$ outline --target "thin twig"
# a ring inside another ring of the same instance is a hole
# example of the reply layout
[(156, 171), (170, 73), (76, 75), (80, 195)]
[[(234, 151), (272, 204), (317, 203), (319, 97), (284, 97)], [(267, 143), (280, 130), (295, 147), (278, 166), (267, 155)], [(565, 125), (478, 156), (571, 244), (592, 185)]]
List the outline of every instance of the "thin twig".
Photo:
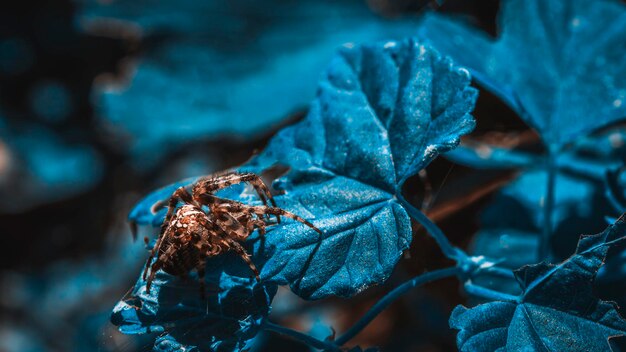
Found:
[(548, 154), (546, 158), (546, 170), (547, 174), (546, 187), (546, 193), (543, 202), (543, 235), (540, 241), (539, 252), (539, 258), (547, 258), (549, 254), (549, 242), (552, 235), (552, 214), (554, 205), (556, 176), (557, 172), (556, 156), (557, 154), (556, 148), (552, 147), (548, 147)]
[(469, 294), (474, 296), (479, 297), (493, 301), (515, 302), (519, 302), (520, 298), (519, 296), (512, 295), (489, 289), (481, 286), (475, 285), (469, 282), (464, 285), (465, 291)]
[(461, 273), (461, 269), (457, 267), (451, 267), (428, 272), (420, 275), (400, 285), (386, 295), (380, 300), (358, 321), (345, 333), (336, 340), (336, 344), (340, 346), (349, 341), (359, 333), (386, 308), (401, 296), (411, 289), (426, 283), (440, 279), (455, 276)]
[(264, 330), (270, 331), (281, 334), (302, 342), (310, 346), (321, 350), (332, 351), (340, 351), (340, 348), (335, 344), (331, 342), (323, 341), (306, 334), (283, 326), (267, 321), (263, 325)]
[(466, 256), (462, 257), (464, 252), (458, 248), (453, 246), (437, 225), (433, 223), (430, 219), (419, 210), (405, 200), (403, 196), (398, 192), (397, 197), (400, 202), (412, 218), (421, 224), (426, 230), (435, 240), (441, 249), (445, 256), (456, 261), (463, 261)]

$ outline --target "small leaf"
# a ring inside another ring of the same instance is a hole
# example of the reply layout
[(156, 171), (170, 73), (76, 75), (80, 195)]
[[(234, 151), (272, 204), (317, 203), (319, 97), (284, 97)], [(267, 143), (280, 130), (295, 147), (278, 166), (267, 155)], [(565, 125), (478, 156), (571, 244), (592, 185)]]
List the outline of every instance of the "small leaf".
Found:
[(433, 14), (426, 17), (421, 30), (422, 35), (430, 40), (437, 49), (471, 69), (474, 77), (487, 89), (499, 96), (521, 115), (525, 121), (539, 132), (546, 144), (560, 146), (592, 131), (626, 116), (626, 42), (626, 7), (618, 0), (574, 0), (570, 1), (504, 0), (499, 23), (502, 34), (495, 40), (489, 38), (486, 34), (454, 20)]
[(154, 344), (153, 352), (198, 352), (198, 349), (194, 346), (186, 346), (178, 342), (175, 338), (168, 334), (157, 337)]
[(411, 230), (408, 215), (395, 197), (405, 179), (423, 168), (440, 153), (451, 149), (459, 142), (459, 136), (473, 130), (474, 121), (470, 114), (477, 92), (468, 86), (470, 78), (465, 70), (457, 68), (430, 49), (413, 40), (345, 48), (331, 63), (319, 86), (318, 95), (304, 121), (280, 132), (262, 153), (245, 168), (257, 171), (277, 163), (289, 166), (291, 170), (286, 176), (276, 181), (274, 187), (285, 193), (276, 199), (286, 209), (311, 219), (324, 232), (321, 237), (297, 223), (287, 224), (268, 233), (262, 247), (257, 244), (255, 254), (265, 261), (261, 274), (262, 278), (280, 284), (289, 284), (298, 295), (310, 299), (319, 299), (330, 295), (351, 296), (371, 285), (384, 282), (411, 240)]
[(600, 234), (581, 237), (575, 254), (558, 265), (544, 263), (525, 266), (515, 272), (516, 278), (523, 292), (517, 302), (490, 302), (470, 309), (460, 306), (456, 307), (450, 319), (450, 327), (461, 330), (456, 338), (460, 351), (516, 351), (520, 350), (557, 351), (604, 351), (610, 349), (608, 339), (626, 335), (626, 322), (619, 315), (613, 303), (602, 301), (593, 295), (593, 282), (598, 271), (602, 265), (609, 248), (626, 242), (626, 223), (624, 216)]
[[(271, 285), (259, 285), (251, 278), (234, 276), (218, 270), (210, 270), (206, 276), (207, 292), (206, 299), (201, 299), (199, 286), (195, 277), (185, 280), (161, 271), (157, 272), (150, 293), (146, 293), (146, 282), (140, 277), (130, 295), (118, 303), (114, 309), (111, 320), (124, 334), (143, 334), (153, 332), (167, 332), (168, 338), (155, 341), (155, 351), (196, 351), (224, 351), (238, 350), (244, 347), (246, 341), (254, 337), (268, 313), (271, 300), (276, 291), (276, 287)], [(224, 256), (221, 260), (229, 262), (222, 265), (237, 264), (236, 260), (240, 259), (233, 256)]]

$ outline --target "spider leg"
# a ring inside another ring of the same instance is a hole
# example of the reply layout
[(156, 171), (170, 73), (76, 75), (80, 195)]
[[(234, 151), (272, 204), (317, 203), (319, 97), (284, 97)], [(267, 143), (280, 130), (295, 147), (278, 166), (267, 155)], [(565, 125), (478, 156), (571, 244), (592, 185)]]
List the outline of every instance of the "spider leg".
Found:
[(155, 248), (152, 249), (150, 253), (150, 255), (147, 261), (142, 275), (142, 279), (145, 281), (149, 270), (151, 266), (152, 261), (154, 257), (156, 245)]
[(243, 205), (231, 204), (223, 204), (219, 206), (214, 208), (213, 211), (215, 215), (217, 221), (217, 225), (223, 232), (227, 234), (232, 238), (236, 238), (241, 241), (245, 241), (249, 236), (251, 231), (249, 231), (248, 226), (245, 226), (237, 219), (230, 213)]
[[(225, 225), (226, 229), (223, 230), (227, 232), (232, 236), (237, 238), (241, 241), (245, 241), (254, 230), (258, 227), (260, 235), (265, 235), (267, 226), (277, 224), (268, 222), (266, 220), (256, 219), (252, 216), (259, 216), (250, 210), (250, 206), (237, 202), (225, 202), (214, 207), (212, 207), (212, 210), (220, 220), (220, 225)], [(233, 217), (231, 214), (236, 212), (246, 214), (241, 217), (247, 218), (243, 222)], [(225, 219), (220, 219), (221, 216)]]
[(168, 200), (160, 200), (156, 202), (151, 206), (150, 211), (152, 214), (156, 214), (160, 209), (167, 206), (170, 200), (171, 199), (166, 199)]
[[(168, 211), (165, 217), (163, 224), (168, 223), (172, 216), (177, 204), (179, 199), (185, 202), (190, 203), (192, 202), (192, 197), (184, 187), (180, 187), (170, 196), (169, 200), (160, 200), (153, 204), (150, 210), (152, 214), (156, 214), (162, 207), (168, 205)], [(133, 219), (129, 223), (133, 240), (136, 240), (138, 227), (137, 228), (137, 224)], [(163, 226), (167, 226), (162, 224), (161, 232), (163, 232)]]
[(248, 265), (254, 274), (257, 281), (260, 282), (259, 272), (256, 267), (252, 261), (250, 256), (243, 246), (238, 242), (223, 228), (222, 224), (217, 222), (213, 222), (207, 219), (207, 221), (213, 228), (217, 233), (222, 235), (219, 241), (221, 245), (213, 246), (219, 249), (222, 248), (231, 249), (235, 251)]
[(224, 174), (211, 176), (198, 180), (193, 189), (194, 196), (205, 194), (212, 194), (220, 190), (239, 183), (248, 183), (252, 185), (264, 205), (267, 205), (268, 200), (276, 208), (276, 204), (268, 187), (258, 175), (251, 173), (241, 173), (231, 172)]
[(269, 225), (273, 225), (273, 222), (272, 224), (268, 224), (262, 220), (252, 220), (247, 224), (247, 228), (250, 233), (254, 231), (256, 227), (256, 229), (258, 229), (260, 235), (264, 236), (266, 233), (266, 226)]
[[(150, 267), (150, 274), (146, 282), (146, 293), (150, 293), (151, 284), (157, 272), (163, 267), (163, 263), (167, 261), (168, 258), (173, 256), (179, 248), (175, 246), (170, 246), (165, 252), (158, 256), (158, 258)], [(186, 273), (178, 275), (184, 279), (185, 279)], [(146, 275), (147, 269), (144, 272), (144, 276)]]
[[(207, 204), (212, 212), (219, 212), (219, 209), (228, 208), (232, 211), (236, 211), (249, 213), (247, 210), (250, 206), (239, 201), (218, 197), (212, 194), (204, 193), (206, 194), (197, 195), (196, 198), (203, 204)], [(281, 222), (280, 216), (276, 215), (277, 224)], [(269, 216), (267, 216), (267, 220), (270, 221)]]
[(229, 238), (224, 238), (223, 243), (236, 252), (248, 265), (252, 271), (255, 275), (257, 282), (260, 282), (260, 278), (258, 270), (252, 261), (250, 256), (243, 246), (239, 243)]
[[(159, 252), (161, 247), (163, 243), (163, 241), (166, 236), (162, 234), (158, 239), (155, 245), (152, 249), (150, 253), (150, 255), (146, 263), (146, 267), (145, 268), (142, 276), (143, 280), (146, 280), (147, 273), (151, 264), (152, 260), (157, 253)], [(144, 240), (147, 245), (148, 241), (147, 236)]]
[(201, 204), (205, 204), (209, 206), (212, 210), (217, 206), (221, 206), (224, 204), (239, 204), (243, 205), (244, 203), (237, 201), (229, 199), (218, 197), (212, 194), (204, 193), (206, 194), (197, 195), (195, 196), (197, 200), (199, 200)]
[(258, 216), (262, 216), (268, 214), (284, 216), (291, 219), (295, 220), (304, 224), (311, 228), (320, 234), (323, 234), (321, 230), (311, 223), (305, 219), (297, 215), (287, 211), (281, 208), (275, 207), (254, 206), (250, 206), (249, 209)]

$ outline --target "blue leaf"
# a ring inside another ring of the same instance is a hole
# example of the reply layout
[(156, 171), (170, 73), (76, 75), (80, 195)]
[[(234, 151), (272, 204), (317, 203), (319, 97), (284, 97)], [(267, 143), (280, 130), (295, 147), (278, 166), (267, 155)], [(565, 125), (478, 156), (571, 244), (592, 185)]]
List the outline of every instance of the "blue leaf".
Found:
[(168, 334), (160, 336), (155, 340), (154, 345), (153, 352), (198, 352), (198, 349), (194, 346), (186, 346), (180, 343), (172, 336)]
[(499, 96), (519, 113), (526, 122), (538, 130), (546, 144), (560, 146), (594, 130), (626, 116), (626, 42), (626, 7), (617, 0), (577, 0), (567, 1), (509, 0), (503, 2), (503, 8), (499, 19), (501, 34), (495, 41), (479, 31), (457, 21), (433, 14), (425, 17), (421, 32), (444, 54), (449, 55), (461, 64), (470, 68), (474, 77), (486, 88)]
[[(201, 351), (237, 351), (244, 347), (246, 341), (254, 337), (269, 312), (269, 305), (276, 291), (276, 286), (259, 284), (248, 277), (240, 277), (231, 275), (218, 270), (210, 270), (205, 278), (207, 286), (207, 298), (201, 299), (199, 286), (194, 276), (188, 281), (159, 270), (153, 282), (150, 293), (146, 293), (146, 282), (140, 277), (130, 295), (119, 302), (114, 309), (111, 320), (124, 334), (143, 334), (151, 332), (166, 332), (170, 336), (155, 341), (155, 351), (194, 351), (194, 347)], [(235, 256), (226, 256), (218, 259), (237, 265)]]
[(602, 301), (593, 295), (593, 281), (604, 260), (609, 248), (623, 244), (626, 239), (626, 222), (623, 216), (602, 233), (591, 236), (582, 236), (575, 254), (558, 265), (544, 263), (525, 266), (515, 272), (516, 278), (523, 292), (517, 302), (503, 302), (499, 301), (483, 304), (471, 309), (459, 306), (453, 311), (450, 320), (451, 327), (460, 330), (456, 340), (460, 351), (516, 351), (520, 350), (581, 351), (604, 351), (610, 349), (608, 339), (626, 335), (626, 322), (619, 315), (613, 303)]
[(102, 115), (134, 136), (132, 150), (137, 157), (136, 163), (152, 164), (162, 153), (153, 153), (157, 149), (163, 151), (189, 141), (228, 135), (250, 138), (265, 132), (291, 114), (305, 107), (314, 98), (317, 79), (336, 49), (346, 43), (403, 38), (407, 33), (417, 32), (417, 20), (387, 20), (374, 15), (362, 0), (338, 1), (329, 0), (283, 1), (276, 0), (259, 2), (247, 0), (215, 1), (178, 0), (158, 1), (118, 0), (105, 5), (101, 2), (85, 0), (82, 12), (84, 19), (114, 18), (130, 21), (141, 29), (148, 47), (128, 88), (122, 91), (105, 91), (102, 97)]
[[(92, 146), (82, 143), (69, 143), (52, 130), (33, 123), (23, 122), (7, 122), (0, 115), (0, 157), (2, 165), (0, 169), (0, 209), (11, 212), (18, 212), (39, 205), (64, 199), (86, 191), (93, 187), (100, 181), (104, 167), (102, 158)], [(19, 197), (14, 196), (19, 193)]]
[(446, 153), (444, 157), (460, 165), (482, 169), (497, 169), (520, 168), (525, 168), (535, 166), (542, 163), (541, 157), (531, 153), (494, 146), (481, 143), (464, 141), (456, 148)]
[(452, 149), (458, 142), (460, 136), (472, 130), (474, 121), (470, 114), (477, 92), (468, 86), (470, 79), (466, 71), (453, 66), (450, 62), (414, 40), (345, 48), (331, 63), (320, 84), (317, 97), (303, 121), (280, 132), (269, 144), (267, 148), (244, 169), (257, 171), (277, 163), (289, 166), (292, 170), (273, 185), (283, 194), (276, 199), (288, 210), (311, 219), (323, 232), (322, 237), (298, 223), (286, 224), (268, 233), (265, 240), (255, 246), (255, 256), (265, 262), (261, 274), (262, 279), (281, 284), (289, 284), (295, 293), (307, 299), (319, 299), (330, 295), (351, 296), (371, 285), (384, 282), (411, 240), (410, 222), (406, 212), (396, 198), (404, 180), (426, 166), (437, 154)]

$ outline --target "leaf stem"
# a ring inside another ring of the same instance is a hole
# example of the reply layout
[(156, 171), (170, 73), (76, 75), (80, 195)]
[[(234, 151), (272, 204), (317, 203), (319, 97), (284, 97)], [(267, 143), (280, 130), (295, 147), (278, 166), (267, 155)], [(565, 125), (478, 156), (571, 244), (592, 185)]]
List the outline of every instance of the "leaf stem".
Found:
[(294, 339), (302, 342), (310, 346), (321, 350), (334, 351), (340, 351), (340, 349), (335, 343), (323, 341), (301, 332), (276, 324), (269, 321), (265, 321), (263, 325), (264, 330), (270, 331), (293, 338)]
[(358, 321), (346, 332), (336, 340), (336, 345), (341, 346), (357, 335), (375, 318), (392, 303), (405, 293), (411, 289), (426, 283), (440, 279), (461, 274), (462, 270), (457, 267), (449, 267), (451, 268), (446, 268), (424, 273), (402, 284), (387, 294), (380, 300)]
[(464, 283), (464, 288), (468, 294), (479, 297), (494, 301), (517, 302), (519, 301), (519, 296), (512, 295), (489, 289), (481, 286), (475, 285), (470, 282)]
[(460, 262), (458, 261), (465, 262), (467, 255), (462, 250), (452, 245), (439, 227), (434, 223), (423, 213), (412, 205), (404, 198), (400, 192), (398, 192), (397, 197), (400, 202), (407, 211), (409, 215), (423, 226), (429, 234), (433, 237), (444, 254), (448, 258)]
[(549, 254), (549, 242), (553, 232), (552, 225), (552, 214), (554, 206), (555, 190), (557, 167), (556, 161), (557, 149), (555, 146), (548, 146), (548, 153), (546, 159), (546, 164), (545, 166), (547, 174), (546, 189), (543, 205), (543, 230), (542, 237), (540, 241), (538, 256), (541, 259), (547, 258)]
[(478, 275), (483, 274), (490, 274), (494, 276), (502, 277), (504, 278), (515, 279), (514, 273), (511, 269), (500, 267), (495, 266), (491, 267), (479, 270), (476, 274)]

